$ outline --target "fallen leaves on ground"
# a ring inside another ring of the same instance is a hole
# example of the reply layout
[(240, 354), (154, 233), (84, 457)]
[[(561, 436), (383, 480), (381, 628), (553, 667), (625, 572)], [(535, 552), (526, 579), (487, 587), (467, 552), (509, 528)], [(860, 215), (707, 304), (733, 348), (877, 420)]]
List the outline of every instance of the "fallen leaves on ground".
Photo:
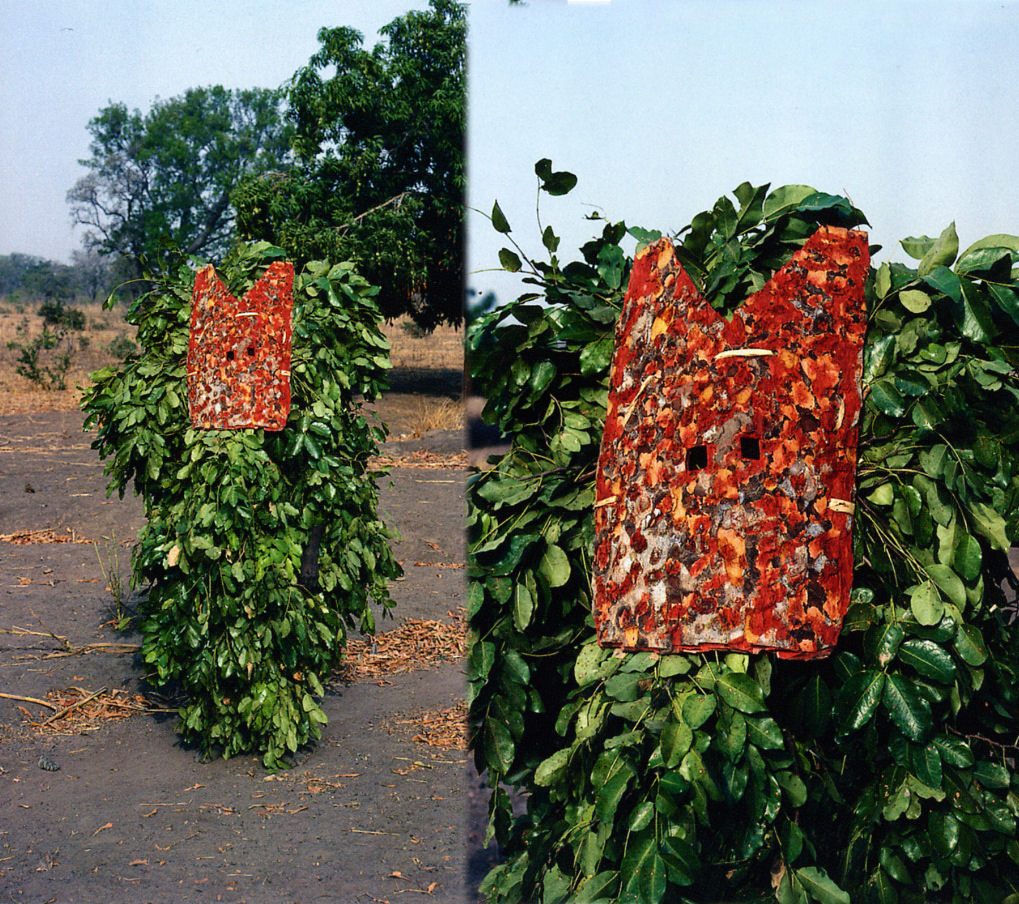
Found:
[(429, 619), (409, 619), (393, 630), (348, 643), (345, 661), (335, 675), (344, 681), (379, 678), (462, 659), (466, 649), (466, 627), (462, 610), (448, 613), (452, 620), (448, 622)]
[(23, 530), (5, 534), (0, 534), (0, 541), (18, 545), (42, 544), (47, 543), (71, 543), (90, 544), (94, 541), (79, 536), (70, 528), (66, 528), (65, 533), (59, 534), (51, 529)]
[(70, 687), (62, 690), (47, 692), (46, 699), (57, 708), (53, 715), (42, 721), (30, 721), (31, 726), (39, 732), (64, 735), (97, 730), (109, 722), (123, 719), (140, 712), (167, 711), (163, 707), (158, 707), (141, 694), (132, 694), (120, 689), (109, 691), (91, 692), (79, 687)]
[(393, 726), (410, 726), (417, 730), (411, 740), (431, 747), (449, 750), (468, 750), (467, 731), (467, 706), (464, 700), (450, 707), (435, 711), (426, 711), (393, 720)]

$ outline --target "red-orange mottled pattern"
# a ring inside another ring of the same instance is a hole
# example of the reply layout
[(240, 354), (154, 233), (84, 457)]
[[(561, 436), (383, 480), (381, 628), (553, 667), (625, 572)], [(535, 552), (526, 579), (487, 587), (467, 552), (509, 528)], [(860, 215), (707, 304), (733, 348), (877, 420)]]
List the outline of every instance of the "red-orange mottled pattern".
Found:
[(826, 656), (836, 643), (849, 600), (853, 567), (851, 533), (862, 360), (865, 332), (864, 285), (870, 260), (865, 232), (822, 226), (773, 278), (726, 320), (705, 301), (682, 267), (668, 238), (657, 241), (636, 257), (617, 330), (606, 423), (597, 476), (594, 616), (600, 644), (632, 650), (776, 652), (783, 659)]
[(196, 273), (193, 294), (187, 368), (188, 402), (192, 425), (205, 429), (232, 429), (258, 427), (275, 432), (284, 429), (290, 407), (290, 373), (294, 268), (290, 262), (272, 262), (256, 284), (239, 300), (230, 293), (210, 264)]

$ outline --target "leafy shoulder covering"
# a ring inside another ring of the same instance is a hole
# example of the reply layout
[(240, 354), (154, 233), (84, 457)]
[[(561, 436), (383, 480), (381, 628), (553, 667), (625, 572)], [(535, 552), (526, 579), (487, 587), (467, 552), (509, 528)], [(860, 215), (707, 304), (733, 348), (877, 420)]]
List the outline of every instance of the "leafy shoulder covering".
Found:
[[(134, 303), (127, 318), (138, 327), (139, 351), (118, 368), (98, 370), (82, 401), (86, 427), (99, 430), (93, 445), (105, 459), (110, 493), (133, 487), (143, 497), (147, 519), (132, 556), (134, 581), (149, 588), (139, 607), (144, 660), (154, 668), (157, 685), (176, 681), (188, 697), (180, 711), (182, 736), (224, 756), (258, 750), (273, 769), (301, 744), (318, 737), (325, 716), (316, 699), (341, 657), (348, 628), (375, 631), (370, 601), (389, 607), (388, 581), (401, 574), (388, 543), (392, 537), (377, 513), (376, 475), (369, 464), (387, 430), (365, 407), (383, 390), (389, 347), (374, 300), (376, 290), (348, 265), (315, 261), (295, 276), (291, 373), (291, 409), (284, 430), (196, 430), (190, 425), (186, 393), (186, 361), (194, 270), (190, 266)], [(217, 269), (231, 293), (240, 298), (284, 252), (263, 242), (239, 247)]]
[[(1019, 633), (1015, 626), (1017, 584), (1005, 556), (1019, 535), (1019, 236), (993, 235), (960, 252), (954, 229), (902, 242), (913, 263), (884, 263), (869, 272), (852, 602), (835, 655), (810, 663), (777, 661), (765, 654), (621, 654), (596, 645), (591, 610), (594, 478), (604, 419), (613, 333), (631, 261), (621, 244), (627, 233), (641, 245), (661, 234), (610, 222), (574, 262), (562, 263), (551, 226), (542, 235), (548, 261), (527, 257), (497, 204), (491, 221), (513, 244), (499, 254), (504, 268), (524, 271), (533, 291), (477, 320), (467, 336), (472, 375), (488, 402), (486, 417), (514, 439), (510, 451), (469, 484), (470, 724), (475, 761), (492, 785), (490, 829), (505, 856), (482, 887), (492, 902), (700, 902), (773, 898), (781, 902), (1019, 902), (1019, 772)], [(726, 314), (764, 283), (821, 223), (852, 227), (867, 222), (847, 199), (795, 185), (775, 189), (745, 183), (676, 235), (677, 254), (705, 297)], [(538, 164), (539, 188), (561, 195), (577, 180)], [(527, 794), (525, 812), (515, 816), (507, 787)]]

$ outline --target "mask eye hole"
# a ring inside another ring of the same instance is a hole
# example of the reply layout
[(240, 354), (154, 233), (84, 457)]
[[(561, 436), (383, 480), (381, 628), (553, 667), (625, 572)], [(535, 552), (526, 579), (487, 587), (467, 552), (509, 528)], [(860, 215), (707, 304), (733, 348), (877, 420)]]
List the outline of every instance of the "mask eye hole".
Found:
[(253, 346), (249, 346), (246, 350), (246, 352), (249, 357), (253, 357), (255, 353), (255, 350)]
[(689, 471), (695, 471), (703, 469), (707, 466), (707, 447), (704, 445), (697, 445), (689, 448), (686, 454), (686, 469)]
[(226, 359), (229, 361), (233, 361), (235, 357), (235, 353), (233, 350), (229, 350), (226, 354)]
[(755, 436), (745, 436), (740, 438), (740, 453), (743, 459), (750, 460), (759, 460), (761, 456), (760, 439)]

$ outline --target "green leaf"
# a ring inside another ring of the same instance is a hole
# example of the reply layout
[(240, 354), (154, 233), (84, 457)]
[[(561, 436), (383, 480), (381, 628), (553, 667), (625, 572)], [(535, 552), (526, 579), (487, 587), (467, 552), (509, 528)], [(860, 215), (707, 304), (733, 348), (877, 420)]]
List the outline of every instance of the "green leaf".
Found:
[(769, 716), (751, 717), (746, 719), (747, 737), (748, 741), (756, 747), (763, 750), (778, 750), (784, 748), (784, 740), (780, 727), (774, 719)]
[(824, 870), (816, 867), (803, 867), (795, 870), (796, 877), (811, 897), (820, 904), (851, 904), (850, 896), (833, 882)]
[(991, 543), (994, 548), (1007, 553), (1011, 546), (1006, 530), (1006, 523), (1003, 517), (991, 507), (981, 502), (972, 502), (969, 507), (972, 515), (974, 529)]
[(951, 602), (961, 608), (965, 607), (966, 601), (965, 587), (962, 581), (952, 569), (942, 564), (933, 564), (924, 567), (929, 576), (945, 594)]
[(877, 487), (874, 491), (868, 494), (867, 498), (876, 505), (884, 506), (888, 506), (892, 504), (895, 498), (894, 491), (894, 487), (888, 483), (883, 483)]
[(880, 666), (884, 666), (893, 659), (905, 635), (905, 631), (901, 624), (893, 622), (874, 625), (867, 633), (864, 643), (868, 656)]
[(690, 670), (691, 666), (690, 661), (682, 654), (669, 654), (661, 656), (657, 668), (657, 673), (660, 678), (667, 678), (685, 674)]
[(885, 685), (885, 676), (883, 672), (874, 670), (867, 670), (852, 676), (844, 685), (839, 695), (839, 712), (844, 731), (855, 731), (870, 721), (879, 705)]
[(959, 768), (967, 768), (973, 765), (974, 757), (966, 742), (961, 739), (947, 736), (934, 738), (933, 743), (938, 750), (944, 763)]
[(491, 217), (493, 226), (496, 231), (505, 234), (512, 232), (510, 226), (497, 201), (493, 205)]
[(940, 622), (944, 612), (944, 606), (939, 592), (933, 581), (927, 580), (912, 589), (910, 593), (910, 608), (919, 625), (932, 626)]
[(667, 861), (673, 880), (679, 885), (690, 885), (695, 882), (701, 870), (701, 862), (695, 849), (686, 841), (674, 835), (663, 838), (660, 851)]
[(617, 870), (601, 872), (584, 881), (572, 899), (572, 904), (594, 904), (600, 902), (615, 900), (616, 896), (613, 891), (617, 885), (619, 874)]
[(879, 856), (879, 861), (883, 869), (893, 879), (903, 884), (910, 884), (912, 879), (903, 860), (898, 856), (888, 847), (882, 847)]
[(906, 412), (906, 403), (899, 391), (891, 380), (881, 379), (872, 384), (870, 391), (870, 398), (879, 410), (893, 417), (900, 417)]
[(984, 787), (992, 789), (1007, 789), (1010, 785), (1010, 771), (1004, 764), (981, 761), (974, 766), (973, 772), (975, 777)]
[(962, 299), (962, 284), (959, 276), (951, 270), (944, 266), (936, 266), (923, 278), (926, 283), (937, 291), (958, 302)]
[(534, 602), (528, 589), (523, 583), (516, 585), (514, 592), (514, 624), (518, 631), (524, 631), (530, 623), (533, 615), (534, 607)]
[(970, 666), (977, 667), (983, 664), (987, 658), (987, 650), (981, 633), (978, 627), (974, 625), (960, 624), (957, 629), (954, 645), (961, 658)]
[(552, 253), (556, 252), (560, 243), (560, 238), (556, 236), (551, 226), (546, 226), (542, 234), (542, 242), (545, 248)]
[(909, 665), (922, 675), (946, 684), (951, 683), (955, 675), (955, 664), (950, 654), (935, 642), (931, 640), (914, 638), (906, 641), (900, 646), (898, 653), (899, 660), (904, 664)]
[(899, 898), (895, 886), (885, 869), (877, 869), (868, 879), (864, 889), (867, 896), (866, 900), (872, 904), (898, 904)]
[(616, 810), (626, 788), (633, 776), (633, 772), (623, 760), (617, 760), (607, 779), (597, 791), (596, 796), (596, 813), (599, 819), (606, 822), (614, 820)]
[(1019, 325), (1019, 293), (1015, 289), (1004, 286), (1000, 286), (993, 284), (988, 284), (987, 287), (992, 298), (999, 309), (1013, 320), (1014, 324)]
[(817, 194), (816, 189), (806, 185), (784, 185), (771, 192), (766, 198), (763, 205), (763, 213), (766, 220), (771, 221), (782, 215), (793, 211), (806, 199)]
[(922, 277), (929, 273), (938, 266), (950, 267), (954, 262), (958, 253), (959, 245), (954, 222), (952, 222), (942, 232), (940, 236), (923, 256), (918, 267), (918, 273)]
[(581, 373), (586, 376), (607, 373), (614, 349), (614, 341), (610, 336), (588, 345), (581, 351), (579, 358)]
[(503, 773), (508, 772), (513, 762), (515, 751), (514, 741), (507, 726), (497, 718), (493, 717), (485, 721), (484, 731), (487, 743), (485, 748), (488, 754), (489, 768), (496, 772)]
[(912, 313), (923, 313), (930, 307), (931, 301), (930, 296), (921, 291), (913, 289), (899, 291), (898, 297), (903, 306)]
[(929, 707), (925, 703), (916, 693), (908, 680), (897, 674), (889, 674), (884, 685), (883, 702), (893, 721), (910, 740), (920, 742), (932, 725)]
[(670, 721), (662, 731), (661, 741), (662, 755), (666, 768), (671, 769), (678, 765), (693, 743), (693, 733), (690, 727), (683, 722), (677, 721)]
[(539, 571), (552, 588), (560, 587), (568, 582), (571, 572), (570, 563), (564, 551), (556, 545), (552, 544), (548, 546), (539, 564)]
[(921, 260), (935, 244), (935, 239), (925, 235), (917, 237), (908, 237), (900, 240), (900, 245), (907, 254), (917, 260)]
[(714, 712), (716, 707), (716, 699), (713, 695), (693, 694), (685, 699), (682, 705), (682, 718), (691, 728), (696, 729), (706, 722)]
[(960, 825), (958, 821), (953, 815), (935, 811), (930, 814), (928, 821), (928, 834), (934, 844), (935, 849), (941, 856), (946, 857), (952, 853), (958, 845), (960, 830)]
[(913, 771), (916, 777), (927, 786), (939, 790), (942, 786), (943, 773), (941, 759), (937, 748), (932, 745), (925, 745), (910, 748), (910, 759), (913, 765)]
[(555, 752), (540, 763), (535, 771), (534, 778), (535, 783), (542, 787), (548, 787), (553, 783), (558, 775), (565, 767), (568, 761), (571, 750), (570, 748), (563, 748)]
[(566, 194), (574, 188), (578, 180), (575, 174), (565, 171), (552, 172), (551, 159), (543, 158), (535, 164), (534, 171), (541, 181), (541, 189), (554, 196), (560, 196)]
[(610, 652), (594, 643), (584, 645), (577, 656), (574, 668), (574, 676), (578, 686), (583, 687), (605, 676), (618, 668), (619, 660), (613, 659)]
[(891, 270), (888, 263), (882, 263), (877, 269), (875, 274), (874, 285), (875, 294), (879, 299), (886, 297), (891, 290)]
[(766, 709), (761, 688), (748, 674), (737, 672), (731, 672), (719, 676), (715, 684), (716, 691), (723, 701), (740, 712), (747, 713), (755, 713)]
[(958, 257), (957, 270), (973, 269), (983, 258), (982, 253), (988, 251), (1006, 251), (1014, 253), (1019, 252), (1019, 236), (1008, 234), (994, 234), (985, 237), (975, 242), (964, 250)]
[(968, 582), (973, 582), (980, 576), (982, 565), (982, 553), (980, 543), (969, 534), (959, 531), (956, 537), (956, 541), (953, 564), (954, 568), (963, 579)]
[(518, 255), (512, 250), (505, 248), (501, 248), (498, 253), (498, 257), (501, 265), (504, 269), (510, 272), (516, 272), (521, 269), (522, 263)]

